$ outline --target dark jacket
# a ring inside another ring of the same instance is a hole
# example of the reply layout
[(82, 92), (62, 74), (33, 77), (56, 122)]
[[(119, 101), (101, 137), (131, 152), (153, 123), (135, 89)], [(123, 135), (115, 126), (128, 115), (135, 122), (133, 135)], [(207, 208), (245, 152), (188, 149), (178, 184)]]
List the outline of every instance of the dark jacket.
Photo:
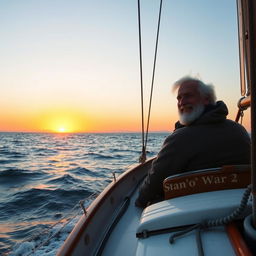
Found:
[(250, 138), (244, 127), (237, 123), (226, 118), (228, 110), (224, 102), (220, 101), (214, 105), (208, 106), (201, 116), (191, 124), (187, 126), (182, 126), (178, 121), (175, 131), (167, 137), (157, 157), (153, 162), (151, 168), (140, 189), (139, 196), (136, 201), (136, 205), (140, 207), (145, 207), (148, 203), (158, 201), (163, 199), (163, 191), (162, 184), (164, 179), (169, 176), (175, 174), (199, 169), (219, 167), (223, 165), (234, 164), (246, 164), (250, 163)]

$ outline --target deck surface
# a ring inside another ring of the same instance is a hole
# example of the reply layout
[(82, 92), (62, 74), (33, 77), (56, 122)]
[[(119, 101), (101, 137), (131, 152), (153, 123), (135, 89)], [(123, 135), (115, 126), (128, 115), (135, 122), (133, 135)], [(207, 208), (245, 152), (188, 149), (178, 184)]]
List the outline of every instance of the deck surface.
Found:
[[(182, 223), (184, 219), (188, 219), (190, 215), (183, 213), (191, 211), (191, 217), (198, 221), (197, 216), (203, 213), (207, 216), (211, 215), (211, 209), (215, 207), (221, 199), (223, 205), (225, 200), (229, 204), (225, 206), (225, 210), (231, 211), (239, 205), (244, 189), (236, 189), (238, 190), (226, 191), (208, 192), (210, 195), (203, 194), (193, 195), (182, 198), (172, 199), (167, 203), (167, 201), (161, 202), (155, 205), (150, 206), (143, 211), (133, 206), (138, 192), (135, 193), (131, 199), (130, 205), (122, 219), (118, 223), (114, 231), (111, 235), (104, 250), (102, 255), (107, 256), (130, 256), (135, 255), (140, 256), (144, 255), (150, 256), (157, 255), (161, 256), (170, 255), (198, 255), (196, 240), (196, 236), (194, 231), (176, 240), (174, 244), (169, 244), (169, 238), (171, 234), (165, 234), (154, 236), (144, 239), (136, 239), (136, 233), (139, 226), (143, 227), (151, 227), (158, 224), (162, 225), (163, 221), (162, 217), (168, 212), (166, 207), (169, 203), (171, 210), (166, 224), (168, 226)], [(206, 256), (225, 255), (235, 255), (224, 227), (218, 227), (202, 231), (202, 239), (204, 251)], [(198, 208), (196, 213), (188, 202), (194, 201)], [(168, 219), (177, 219), (170, 224)], [(201, 212), (200, 207), (209, 209)], [(161, 213), (161, 207), (165, 210)], [(220, 211), (222, 216), (224, 211)]]
[(102, 256), (112, 256), (116, 255), (123, 256), (131, 256), (136, 254), (138, 239), (136, 238), (136, 234), (137, 228), (139, 224), (142, 212), (142, 210), (136, 207), (134, 207), (134, 203), (136, 198), (138, 194), (138, 191), (136, 191), (131, 199), (129, 207), (123, 217), (119, 222), (109, 239), (107, 245), (104, 249)]

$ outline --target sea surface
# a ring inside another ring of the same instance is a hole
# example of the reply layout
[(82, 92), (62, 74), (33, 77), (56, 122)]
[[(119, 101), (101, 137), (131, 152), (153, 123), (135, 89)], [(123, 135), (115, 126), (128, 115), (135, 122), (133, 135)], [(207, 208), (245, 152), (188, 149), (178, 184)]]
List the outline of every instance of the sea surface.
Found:
[[(92, 201), (113, 179), (113, 172), (119, 175), (138, 162), (141, 153), (142, 143), (142, 137), (140, 133), (74, 134), (27, 133), (0, 133), (0, 255), (18, 255), (22, 256), (29, 255), (55, 255), (58, 250), (82, 214), (80, 203), (87, 207)], [(167, 133), (151, 133), (148, 138), (147, 153), (148, 158), (155, 156), (159, 150)]]

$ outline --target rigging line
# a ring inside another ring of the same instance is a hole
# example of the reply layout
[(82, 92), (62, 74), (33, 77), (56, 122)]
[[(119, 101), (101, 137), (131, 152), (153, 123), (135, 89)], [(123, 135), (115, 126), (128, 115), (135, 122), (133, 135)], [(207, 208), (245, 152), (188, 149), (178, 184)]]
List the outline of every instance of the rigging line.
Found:
[(149, 106), (148, 115), (147, 124), (146, 135), (145, 146), (145, 150), (146, 152), (146, 148), (148, 137), (149, 124), (151, 111), (152, 100), (153, 90), (154, 83), (155, 71), (157, 55), (158, 47), (159, 34), (160, 28), (161, 19), (162, 7), (162, 0), (160, 0), (159, 12), (158, 21), (157, 34), (156, 38), (155, 51), (154, 60), (153, 69), (151, 85), (150, 101)]
[(144, 113), (143, 90), (143, 80), (142, 63), (142, 54), (141, 37), (141, 25), (140, 8), (140, 0), (138, 0), (138, 18), (139, 36), (139, 46), (140, 64), (140, 74), (141, 92), (141, 105), (142, 123), (142, 156), (145, 152), (145, 147), (144, 130)]

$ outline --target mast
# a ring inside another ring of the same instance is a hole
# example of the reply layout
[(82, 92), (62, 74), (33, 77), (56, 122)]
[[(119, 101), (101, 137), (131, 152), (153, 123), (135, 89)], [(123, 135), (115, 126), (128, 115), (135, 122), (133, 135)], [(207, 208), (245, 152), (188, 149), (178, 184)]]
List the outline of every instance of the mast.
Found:
[(249, 71), (248, 73), (249, 75), (248, 84), (250, 89), (251, 95), (251, 140), (252, 144), (251, 151), (251, 155), (252, 177), (252, 185), (253, 207), (253, 212), (252, 219), (254, 228), (256, 228), (256, 158), (255, 154), (256, 150), (256, 2), (253, 0), (248, 0), (248, 14), (249, 22), (248, 31), (249, 59), (249, 63), (248, 67)]
[(239, 103), (239, 108), (243, 108), (251, 106), (251, 174), (252, 191), (253, 201), (253, 206), (252, 223), (254, 228), (256, 228), (256, 154), (255, 156), (256, 150), (256, 0), (237, 0), (238, 25), (239, 31), (240, 68), (241, 88), (241, 94), (243, 97)]

